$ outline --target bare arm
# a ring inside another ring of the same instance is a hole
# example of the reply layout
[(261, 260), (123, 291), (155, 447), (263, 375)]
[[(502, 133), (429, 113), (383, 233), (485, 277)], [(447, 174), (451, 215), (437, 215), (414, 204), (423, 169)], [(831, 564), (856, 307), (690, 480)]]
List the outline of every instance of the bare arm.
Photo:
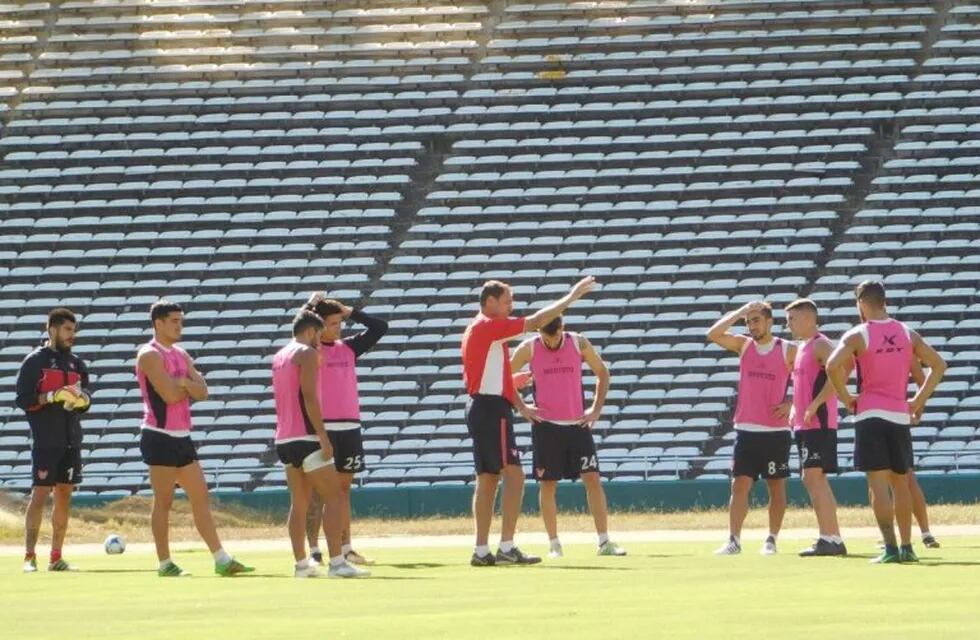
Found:
[(560, 315), (576, 301), (591, 291), (595, 285), (595, 278), (590, 276), (579, 281), (566, 296), (526, 318), (525, 323), (525, 332), (531, 332), (536, 331), (547, 324)]
[(731, 327), (744, 317), (750, 310), (753, 303), (749, 303), (736, 310), (730, 312), (722, 317), (708, 330), (707, 335), (708, 340), (717, 344), (726, 350), (741, 353), (748, 339), (746, 336), (736, 335), (730, 332)]
[(186, 378), (175, 379), (167, 373), (162, 356), (152, 349), (147, 349), (138, 357), (137, 365), (140, 371), (146, 376), (149, 383), (165, 402), (169, 405), (175, 404), (184, 400), (190, 396), (186, 387)]
[(512, 353), (511, 360), (511, 373), (519, 373), (530, 361), (531, 357), (531, 349), (530, 342), (524, 342)]
[(924, 384), (926, 377), (926, 375), (918, 358), (914, 358), (911, 365), (910, 376), (917, 386), (921, 388)]
[(852, 396), (847, 388), (847, 379), (855, 359), (864, 347), (863, 339), (858, 335), (851, 335), (843, 341), (833, 350), (825, 366), (828, 378), (841, 402), (853, 413), (856, 409), (856, 398)]
[(592, 405), (585, 415), (584, 425), (590, 428), (596, 423), (601, 415), (610, 386), (610, 371), (599, 355), (597, 351), (588, 339), (583, 336), (579, 336), (581, 352), (584, 360), (597, 379)]
[(320, 443), (322, 453), (325, 460), (333, 459), (333, 449), (326, 434), (323, 424), (322, 414), (319, 399), (319, 363), (316, 350), (312, 348), (305, 348), (297, 353), (294, 357), (294, 362), (300, 367), (300, 386), (306, 414), (311, 423)]
[(209, 390), (202, 374), (196, 368), (192, 359), (187, 355), (188, 376), (183, 383), (189, 397), (194, 401), (202, 401), (207, 399), (209, 395)]
[(910, 331), (915, 359), (919, 361), (929, 369), (924, 381), (919, 387), (918, 391), (910, 402), (910, 411), (913, 421), (917, 421), (921, 416), (927, 401), (932, 395), (945, 373), (947, 366), (943, 358), (915, 331)]

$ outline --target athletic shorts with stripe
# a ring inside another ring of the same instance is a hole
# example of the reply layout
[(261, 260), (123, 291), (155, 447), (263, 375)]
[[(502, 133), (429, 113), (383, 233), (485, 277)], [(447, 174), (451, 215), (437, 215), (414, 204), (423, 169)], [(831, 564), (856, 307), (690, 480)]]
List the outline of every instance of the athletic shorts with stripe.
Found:
[(501, 396), (477, 395), (472, 397), (467, 409), (466, 418), (468, 430), (473, 443), (474, 464), (477, 473), (499, 474), (506, 465), (520, 465), (520, 456), (516, 444), (513, 423), (513, 411), (510, 403)]

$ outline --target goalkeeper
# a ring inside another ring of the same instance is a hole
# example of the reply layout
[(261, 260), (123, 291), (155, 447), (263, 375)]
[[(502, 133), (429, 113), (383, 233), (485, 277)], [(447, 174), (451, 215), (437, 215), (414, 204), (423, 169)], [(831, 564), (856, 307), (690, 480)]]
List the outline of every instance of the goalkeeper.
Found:
[(89, 375), (85, 363), (72, 352), (76, 334), (76, 317), (69, 309), (57, 308), (50, 312), (47, 323), (48, 340), (25, 358), (18, 375), (16, 385), (16, 405), (26, 413), (32, 437), (32, 492), (26, 515), (26, 551), (23, 570), (29, 574), (38, 571), (35, 550), (45, 504), (50, 493), (54, 493), (54, 506), (52, 512), (52, 543), (48, 571), (69, 571), (73, 569), (61, 556), (68, 521), (72, 490), (81, 480), (81, 451), (82, 438), (80, 417), (90, 406)]

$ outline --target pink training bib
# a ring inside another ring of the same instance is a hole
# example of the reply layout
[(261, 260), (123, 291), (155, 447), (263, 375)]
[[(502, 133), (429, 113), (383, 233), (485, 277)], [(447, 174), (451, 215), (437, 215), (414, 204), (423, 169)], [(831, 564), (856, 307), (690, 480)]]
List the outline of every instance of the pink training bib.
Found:
[[(136, 374), (144, 407), (142, 427), (182, 436), (192, 429), (190, 398), (185, 398), (177, 403), (168, 405), (149, 381), (137, 365)], [(175, 345), (168, 349), (154, 339), (140, 348), (137, 353), (137, 359), (148, 350), (155, 350), (162, 356), (166, 373), (174, 378), (186, 377), (189, 371), (187, 352)]]
[(771, 348), (765, 353), (761, 353), (755, 341), (749, 342), (740, 358), (740, 376), (738, 390), (738, 399), (734, 419), (735, 428), (739, 430), (756, 431), (790, 430), (788, 419), (780, 419), (773, 415), (774, 408), (785, 400), (790, 375), (786, 362), (786, 342), (779, 338), (774, 338)]
[(579, 339), (576, 334), (565, 332), (560, 347), (554, 351), (548, 348), (541, 337), (529, 340), (532, 351), (530, 369), (534, 379), (535, 391), (535, 403), (539, 410), (540, 417), (548, 422), (578, 424), (584, 413), (584, 398), (582, 380), (582, 357), (579, 346)]

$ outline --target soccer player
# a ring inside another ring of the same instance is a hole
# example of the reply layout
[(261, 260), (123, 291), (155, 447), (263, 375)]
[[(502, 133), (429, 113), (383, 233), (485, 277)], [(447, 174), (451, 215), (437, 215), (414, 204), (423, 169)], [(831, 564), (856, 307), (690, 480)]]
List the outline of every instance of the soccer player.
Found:
[(177, 345), (182, 335), (183, 311), (179, 304), (160, 299), (151, 306), (150, 315), (154, 336), (150, 342), (140, 347), (137, 353), (136, 374), (144, 405), (144, 415), (141, 427), (140, 448), (143, 461), (148, 465), (153, 498), (151, 526), (159, 562), (158, 575), (162, 577), (179, 577), (189, 575), (172, 562), (169, 545), (169, 516), (177, 484), (184, 490), (190, 502), (196, 528), (214, 557), (215, 573), (222, 576), (231, 576), (255, 570), (235, 560), (222, 547), (210, 509), (208, 490), (191, 435), (191, 401), (204, 401), (208, 396), (207, 384), (188, 353)]
[(814, 302), (804, 297), (786, 306), (787, 324), (794, 338), (800, 341), (795, 358), (793, 372), (793, 398), (792, 425), (801, 462), (801, 474), (816, 515), (820, 536), (811, 547), (800, 552), (801, 557), (846, 555), (846, 548), (841, 537), (837, 518), (835, 497), (826, 475), (838, 473), (837, 444), (838, 408), (832, 385), (826, 377), (825, 365), (834, 345), (819, 329), (817, 308)]
[[(513, 407), (534, 424), (539, 421), (537, 414), (528, 408), (516, 392), (510, 370), (509, 341), (546, 325), (594, 288), (595, 278), (587, 277), (578, 282), (565, 297), (526, 318), (512, 317), (513, 295), (510, 285), (497, 281), (489, 281), (484, 284), (480, 295), (480, 311), (464, 331), (461, 348), (464, 384), (471, 398), (467, 408), (467, 428), (472, 439), (476, 479), (473, 504), (476, 544), (471, 560), (472, 566), (492, 566), (496, 564), (536, 564), (541, 558), (524, 554), (513, 541), (523, 496), (524, 477), (513, 428)], [(503, 474), (503, 484), (501, 541), (496, 556), (490, 553), (488, 541), (496, 493)]]
[[(607, 501), (601, 482), (596, 450), (591, 431), (601, 414), (609, 388), (610, 375), (608, 369), (589, 340), (581, 335), (564, 330), (563, 318), (559, 316), (539, 329), (539, 336), (525, 341), (515, 350), (511, 362), (512, 373), (517, 374), (528, 364), (534, 387), (534, 407), (541, 421), (532, 425), (533, 469), (539, 484), (539, 506), (550, 541), (549, 558), (561, 558), (563, 553), (558, 533), (556, 492), (559, 479), (581, 479), (586, 491), (587, 502), (593, 517), (598, 537), (598, 555), (623, 556), (626, 552), (609, 539)], [(582, 371), (583, 360), (598, 379), (591, 407), (585, 410)]]
[(339, 512), (340, 508), (340, 479), (334, 466), (335, 453), (323, 425), (320, 406), (319, 363), (318, 349), (324, 324), (317, 314), (304, 309), (295, 318), (293, 324), (293, 339), (274, 356), (272, 374), (277, 420), (275, 440), (278, 457), (285, 466), (291, 502), (288, 520), (288, 529), (296, 562), (294, 572), (295, 577), (319, 577), (319, 572), (306, 556), (305, 523), (312, 488), (321, 496), (330, 560), (328, 572), (329, 577), (361, 577), (369, 575), (367, 571), (352, 566), (345, 561), (341, 548)]
[[(945, 373), (946, 365), (942, 357), (915, 332), (902, 323), (891, 318), (887, 312), (885, 288), (881, 282), (867, 280), (859, 284), (855, 291), (860, 324), (845, 334), (826, 365), (827, 372), (841, 401), (855, 416), (855, 467), (866, 473), (870, 490), (873, 495), (872, 507), (885, 543), (884, 551), (873, 563), (917, 562), (911, 543), (912, 506), (907, 474), (912, 451), (910, 424), (921, 415), (927, 402)], [(912, 400), (908, 400), (908, 382), (915, 358), (931, 369)], [(847, 371), (852, 362), (856, 362), (858, 395), (853, 397), (847, 388)], [(894, 522), (898, 524), (901, 548), (897, 545)], [(894, 497), (894, 503), (889, 495), (889, 487)]]
[(83, 360), (71, 352), (76, 336), (77, 318), (68, 308), (56, 308), (49, 313), (47, 321), (47, 341), (28, 355), (20, 368), (16, 383), (16, 405), (26, 413), (32, 436), (32, 490), (25, 520), (25, 546), (24, 573), (37, 572), (36, 548), (45, 504), (49, 495), (54, 494), (54, 504), (52, 512), (52, 541), (48, 571), (69, 571), (73, 569), (61, 556), (67, 529), (73, 488), (82, 480), (80, 447), (82, 442), (80, 416), (90, 407), (89, 373)]
[[(325, 428), (333, 449), (341, 488), (340, 515), (343, 557), (351, 564), (370, 565), (374, 562), (352, 549), (350, 493), (354, 475), (364, 470), (365, 466), (356, 365), (358, 358), (370, 351), (387, 332), (388, 326), (386, 322), (315, 292), (304, 307), (314, 312), (323, 320), (324, 327), (318, 348), (320, 357), (320, 404)], [(307, 523), (307, 532), (312, 559), (322, 563), (322, 556), (316, 545), (323, 520), (323, 506), (314, 494)], [(362, 324), (367, 330), (341, 340), (343, 322), (348, 319)]]
[[(792, 440), (789, 419), (791, 402), (786, 400), (786, 392), (797, 351), (796, 346), (772, 335), (773, 318), (771, 305), (763, 301), (751, 302), (719, 319), (706, 334), (709, 340), (728, 350), (740, 354), (738, 398), (734, 419), (735, 438), (729, 515), (730, 532), (729, 541), (716, 551), (716, 555), (733, 555), (741, 552), (740, 534), (749, 507), (749, 495), (753, 484), (760, 476), (766, 480), (769, 496), (769, 533), (760, 552), (764, 555), (774, 555), (777, 551), (776, 541), (786, 510), (786, 479), (789, 475), (789, 454)], [(731, 334), (730, 329), (740, 318), (745, 320), (750, 336)]]

